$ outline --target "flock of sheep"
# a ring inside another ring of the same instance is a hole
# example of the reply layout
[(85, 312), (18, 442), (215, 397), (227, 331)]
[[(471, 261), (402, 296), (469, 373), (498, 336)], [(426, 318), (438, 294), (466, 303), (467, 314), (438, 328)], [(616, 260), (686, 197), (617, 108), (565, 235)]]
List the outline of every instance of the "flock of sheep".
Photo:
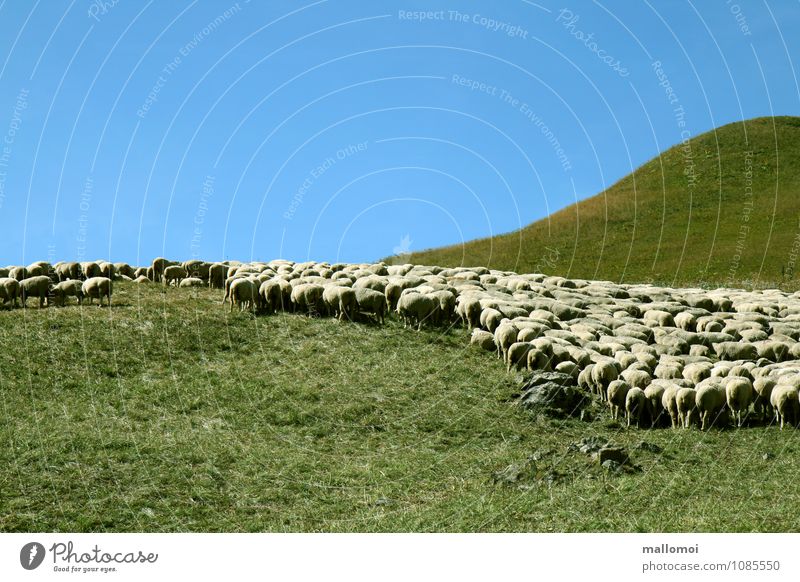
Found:
[(235, 261), (212, 263), (195, 260), (179, 263), (157, 257), (149, 267), (134, 268), (122, 262), (43, 263), (0, 269), (0, 299), (12, 305), (36, 296), (41, 307), (50, 301), (63, 306), (68, 297), (107, 299), (110, 304), (114, 279), (181, 287), (207, 286), (224, 290), (222, 304), (267, 314), (290, 311), (354, 321), (365, 318), (382, 324), (388, 313), (395, 313), (408, 327), (450, 326), (459, 322), (472, 331), (471, 343), (502, 358), (508, 370), (557, 371), (573, 377), (575, 384), (607, 404), (615, 420), (624, 414), (629, 426), (707, 427), (732, 418), (740, 427), (748, 415), (767, 421), (774, 418), (782, 427), (800, 422), (800, 292), (684, 289), (594, 281), (475, 268), (449, 268), (415, 265), (299, 263), (283, 260), (243, 263)]

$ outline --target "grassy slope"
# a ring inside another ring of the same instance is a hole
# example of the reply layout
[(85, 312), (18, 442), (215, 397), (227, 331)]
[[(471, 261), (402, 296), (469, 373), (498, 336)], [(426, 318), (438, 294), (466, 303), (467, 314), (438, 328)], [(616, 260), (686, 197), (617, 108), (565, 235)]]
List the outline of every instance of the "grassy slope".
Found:
[[(654, 281), (665, 283), (751, 283), (767, 285), (784, 280), (781, 269), (789, 263), (793, 243), (800, 230), (800, 117), (761, 118), (728, 125), (690, 140), (688, 150), (678, 144), (600, 194), (569, 207), (513, 233), (413, 254), (408, 262), (448, 266), (479, 265), (520, 272), (544, 272), (575, 277), (629, 282)], [(753, 204), (746, 223), (746, 151), (752, 151)], [(693, 164), (696, 180), (691, 189), (685, 173), (688, 158)], [(750, 227), (743, 240), (740, 236), (740, 226)], [(742, 257), (737, 261), (737, 244)]]
[[(468, 349), (464, 330), (408, 332), (393, 320), (381, 328), (292, 315), (256, 318), (220, 309), (219, 292), (172, 290), (165, 296), (159, 288), (117, 285), (115, 308), (0, 310), (0, 531), (588, 531), (795, 531), (800, 524), (792, 508), (800, 504), (800, 490), (784, 485), (800, 480), (800, 432), (772, 427), (722, 431), (622, 430), (607, 422), (535, 420), (511, 403), (516, 384), (494, 357)], [(606, 478), (581, 454), (567, 452), (568, 443), (597, 434), (631, 447), (644, 438), (665, 448), (661, 455), (637, 451), (635, 458), (645, 472)], [(543, 466), (571, 476), (549, 488), (540, 481), (527, 490), (493, 483), (491, 474), (540, 450), (556, 451)]]

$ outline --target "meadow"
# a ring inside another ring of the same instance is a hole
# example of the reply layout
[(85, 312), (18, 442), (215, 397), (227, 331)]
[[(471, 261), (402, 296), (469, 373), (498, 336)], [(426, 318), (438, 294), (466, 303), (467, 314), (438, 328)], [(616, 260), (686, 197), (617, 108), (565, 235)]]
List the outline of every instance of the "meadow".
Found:
[[(287, 314), (261, 316), (229, 311), (220, 304), (221, 291), (118, 282), (112, 307), (78, 306), (0, 310), (0, 531), (260, 532), (503, 531), (793, 531), (800, 527), (800, 491), (790, 485), (800, 479), (800, 432), (759, 425), (715, 430), (627, 429), (595, 407), (592, 422), (536, 416), (515, 404), (522, 377), (507, 373), (501, 360), (468, 345), (469, 332), (463, 329), (410, 331), (392, 317), (382, 326)], [(625, 446), (638, 470), (620, 473), (608, 472), (573, 445), (591, 437)]]

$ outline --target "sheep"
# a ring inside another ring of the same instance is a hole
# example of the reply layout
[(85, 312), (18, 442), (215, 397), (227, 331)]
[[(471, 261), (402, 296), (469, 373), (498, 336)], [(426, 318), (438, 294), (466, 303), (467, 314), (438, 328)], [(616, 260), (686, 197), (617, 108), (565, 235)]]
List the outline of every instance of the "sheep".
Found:
[(592, 371), (592, 380), (603, 401), (605, 399), (610, 382), (617, 380), (619, 373), (617, 367), (609, 361), (597, 362)]
[(494, 333), (495, 342), (497, 347), (497, 356), (501, 358), (505, 361), (507, 357), (508, 350), (511, 345), (517, 341), (518, 329), (514, 324), (507, 320), (498, 326)]
[(576, 381), (579, 374), (580, 369), (578, 365), (574, 362), (570, 361), (563, 361), (557, 364), (554, 371), (566, 374), (573, 377)]
[(493, 352), (496, 348), (495, 344), (494, 337), (491, 333), (477, 328), (473, 330), (470, 341), (470, 345), (477, 346), (484, 350)]
[(204, 287), (205, 285), (202, 279), (195, 277), (188, 277), (181, 280), (180, 281), (178, 286), (182, 288), (193, 287)]
[(103, 297), (107, 297), (108, 306), (111, 306), (111, 296), (113, 291), (111, 279), (97, 276), (88, 279), (83, 282), (81, 290), (84, 296), (89, 298), (89, 304), (93, 304), (93, 299), (97, 298), (101, 307), (103, 304)]
[(511, 372), (512, 367), (515, 369), (528, 368), (528, 353), (535, 348), (532, 343), (526, 342), (515, 342), (507, 349), (505, 360), (507, 372)]
[(65, 306), (67, 296), (74, 296), (77, 298), (78, 304), (82, 304), (83, 299), (82, 282), (78, 280), (66, 280), (58, 283), (58, 284), (51, 286), (50, 291), (54, 298), (55, 305)]
[(292, 287), (291, 300), (296, 309), (304, 311), (307, 315), (311, 316), (320, 314), (324, 308), (324, 304), (322, 298), (324, 291), (324, 287), (314, 283), (302, 283)]
[(676, 327), (675, 321), (672, 315), (665, 311), (651, 309), (645, 312), (642, 318), (643, 322), (650, 323), (663, 327)]
[(737, 420), (737, 424), (740, 428), (743, 422), (742, 417), (742, 413), (747, 411), (753, 399), (754, 394), (754, 390), (750, 379), (743, 377), (730, 377), (725, 385), (726, 397), (728, 407), (732, 414), (734, 414)]
[(66, 262), (57, 265), (55, 268), (55, 272), (60, 282), (72, 279), (80, 279), (80, 265), (75, 262)]
[(26, 302), (29, 297), (39, 297), (39, 308), (44, 307), (51, 283), (50, 277), (44, 275), (40, 275), (24, 279), (19, 282), (19, 290), (23, 308), (27, 307)]
[(647, 409), (650, 416), (652, 426), (655, 426), (659, 422), (664, 410), (662, 403), (663, 396), (666, 389), (666, 385), (652, 383), (644, 389), (644, 394), (647, 401)]
[(117, 262), (113, 264), (115, 272), (121, 275), (124, 275), (134, 280), (136, 277), (134, 268), (128, 264), (123, 262)]
[(208, 280), (208, 284), (210, 288), (222, 289), (224, 287), (228, 266), (221, 263), (214, 263), (209, 266)]
[(776, 416), (780, 424), (780, 429), (783, 430), (785, 424), (796, 425), (800, 419), (800, 409), (799, 392), (798, 387), (790, 384), (784, 384), (779, 382), (772, 390), (770, 397), (770, 403), (775, 411)]
[(757, 351), (755, 346), (751, 344), (738, 342), (720, 342), (712, 344), (715, 352), (721, 360), (755, 360), (758, 356)]
[(12, 308), (18, 305), (17, 299), (18, 299), (20, 292), (19, 282), (15, 279), (10, 277), (2, 277), (0, 280), (0, 299), (2, 299), (3, 304), (10, 301)]
[(433, 297), (437, 299), (439, 303), (439, 307), (436, 313), (436, 323), (440, 325), (449, 325), (451, 322), (455, 307), (456, 297), (451, 291), (445, 289), (441, 289), (429, 294)]
[(10, 268), (8, 276), (18, 281), (22, 281), (24, 279), (29, 277), (29, 275), (27, 267), (18, 266)]
[(760, 376), (753, 381), (754, 397), (753, 404), (755, 412), (760, 414), (763, 419), (772, 417), (774, 413), (771, 402), (771, 394), (776, 384), (776, 380), (768, 376)]
[(476, 328), (481, 326), (481, 318), (482, 308), (480, 302), (480, 300), (474, 297), (466, 297), (460, 295), (456, 301), (456, 310), (463, 323), (466, 328)]
[(688, 312), (682, 312), (675, 315), (674, 318), (675, 326), (681, 329), (688, 331), (696, 331), (697, 319), (692, 313)]
[(644, 390), (633, 385), (626, 394), (625, 403), (627, 426), (630, 427), (632, 423), (637, 426), (640, 426), (642, 414), (647, 405), (647, 399)]
[(138, 284), (145, 283), (150, 283), (152, 282), (148, 277), (144, 275), (140, 275), (134, 279), (134, 282)]
[(661, 401), (663, 409), (669, 414), (672, 428), (677, 428), (680, 424), (680, 418), (677, 406), (677, 394), (683, 387), (677, 384), (672, 384), (665, 388)]
[(95, 262), (90, 261), (80, 262), (82, 277), (85, 280), (87, 280), (101, 275), (101, 270), (99, 265)]
[(439, 305), (435, 299), (429, 296), (418, 293), (406, 293), (400, 296), (396, 310), (399, 316), (403, 319), (405, 327), (416, 325), (418, 330), (421, 330), (423, 322), (430, 321)]
[(505, 317), (499, 310), (492, 308), (486, 308), (481, 311), (480, 318), (480, 326), (488, 331), (493, 333)]
[(577, 382), (579, 387), (587, 391), (588, 392), (592, 392), (593, 387), (592, 376), (592, 369), (594, 368), (594, 364), (587, 364), (578, 375)]
[(230, 300), (230, 312), (232, 312), (235, 305), (239, 306), (241, 312), (246, 308), (251, 311), (255, 311), (256, 306), (258, 299), (258, 288), (255, 281), (245, 277), (235, 279), (231, 284), (229, 296)]
[(686, 365), (683, 370), (682, 376), (696, 385), (710, 376), (713, 365), (709, 362), (694, 362)]
[(531, 371), (535, 370), (544, 371), (550, 371), (552, 368), (553, 359), (542, 350), (538, 348), (535, 345), (531, 350), (527, 352), (526, 361), (526, 368)]
[(726, 391), (724, 385), (715, 380), (709, 379), (697, 386), (695, 397), (695, 404), (700, 415), (701, 425), (701, 430), (707, 430), (718, 417), (722, 411), (726, 404)]
[(355, 296), (356, 303), (360, 312), (369, 315), (374, 316), (379, 324), (384, 324), (387, 306), (385, 295), (382, 290), (380, 291), (366, 287), (352, 289)]
[(675, 401), (677, 410), (678, 424), (683, 428), (688, 428), (694, 423), (693, 420), (697, 413), (696, 398), (696, 390), (692, 388), (682, 388), (675, 394)]
[(159, 283), (162, 281), (162, 275), (164, 270), (168, 265), (168, 260), (162, 257), (156, 257), (152, 262), (151, 266), (152, 270), (149, 274), (149, 278), (154, 282)]
[(207, 280), (208, 282), (211, 265), (210, 263), (202, 261), (198, 259), (191, 259), (193, 260), (184, 261), (181, 266), (185, 269), (189, 277), (200, 279), (204, 285)]
[(166, 267), (165, 267), (161, 275), (164, 286), (167, 286), (171, 284), (179, 285), (181, 281), (187, 277), (188, 275), (186, 271), (183, 267), (176, 265), (171, 265)]
[(99, 275), (113, 280), (116, 272), (113, 264), (108, 262), (103, 262), (98, 264), (99, 268)]
[[(359, 306), (357, 299), (357, 293), (354, 289), (347, 287), (335, 285), (328, 285), (323, 292), (323, 300), (333, 316), (336, 317), (341, 321), (347, 319), (352, 321)], [(280, 288), (278, 284), (274, 283), (272, 287), (276, 292), (276, 298), (279, 298)]]
[(651, 383), (652, 379), (648, 372), (641, 370), (628, 368), (630, 369), (625, 370), (620, 374), (623, 379), (633, 387), (637, 387), (643, 390), (645, 388)]
[(631, 388), (629, 384), (623, 380), (614, 380), (609, 383), (607, 390), (607, 401), (611, 410), (613, 419), (618, 420), (621, 410), (625, 409), (627, 394)]

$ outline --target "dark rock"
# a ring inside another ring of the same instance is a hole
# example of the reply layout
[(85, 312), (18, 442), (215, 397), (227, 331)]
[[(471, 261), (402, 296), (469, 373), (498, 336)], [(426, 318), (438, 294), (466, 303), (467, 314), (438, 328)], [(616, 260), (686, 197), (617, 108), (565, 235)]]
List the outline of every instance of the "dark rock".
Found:
[(623, 469), (623, 464), (612, 459), (609, 459), (601, 463), (602, 467), (610, 472), (617, 473), (621, 473)]
[(580, 441), (569, 445), (568, 450), (574, 452), (580, 452), (587, 455), (590, 455), (597, 452), (601, 449), (609, 444), (607, 440), (597, 436), (593, 436), (584, 438)]
[(597, 451), (596, 457), (602, 466), (607, 461), (613, 461), (621, 465), (629, 463), (629, 457), (624, 448), (617, 446), (606, 446)]
[(580, 417), (582, 409), (590, 403), (590, 399), (577, 387), (575, 379), (571, 375), (558, 372), (548, 372), (534, 371), (521, 390), (521, 404), (529, 409), (549, 415), (558, 416), (573, 416)]
[(661, 447), (655, 444), (646, 442), (647, 441), (641, 441), (636, 447), (637, 450), (641, 450), (657, 454), (662, 452), (663, 450)]

